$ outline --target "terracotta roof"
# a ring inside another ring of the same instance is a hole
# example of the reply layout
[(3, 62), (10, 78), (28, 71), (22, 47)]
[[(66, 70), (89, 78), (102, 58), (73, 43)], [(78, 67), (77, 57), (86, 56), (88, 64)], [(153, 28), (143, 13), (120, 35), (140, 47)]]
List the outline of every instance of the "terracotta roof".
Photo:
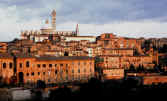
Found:
[(97, 57), (122, 57), (119, 55), (100, 55)]
[(126, 56), (120, 55), (99, 55), (99, 57), (149, 57), (149, 55), (132, 55), (134, 56), (130, 55), (124, 55)]
[(94, 59), (94, 58), (86, 56), (64, 56), (60, 57), (50, 56), (39, 56), (41, 57), (36, 57), (36, 60), (41, 61), (45, 60), (43, 61), (56, 60), (87, 60)]
[(77, 37), (75, 38), (81, 37), (85, 37), (83, 38), (87, 37), (92, 38), (96, 38), (96, 36), (66, 36), (69, 37)]
[(15, 54), (16, 57), (21, 58), (31, 58), (35, 57), (35, 56), (28, 54)]
[(12, 55), (8, 53), (0, 53), (0, 58), (12, 58)]
[(102, 48), (105, 50), (135, 50), (132, 48)]

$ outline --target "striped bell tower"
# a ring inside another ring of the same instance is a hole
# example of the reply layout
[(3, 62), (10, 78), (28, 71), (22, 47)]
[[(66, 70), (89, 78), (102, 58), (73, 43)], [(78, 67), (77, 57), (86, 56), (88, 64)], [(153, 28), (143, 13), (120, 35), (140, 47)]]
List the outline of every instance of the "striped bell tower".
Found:
[(52, 27), (55, 31), (56, 29), (56, 11), (54, 9), (51, 14), (52, 18)]

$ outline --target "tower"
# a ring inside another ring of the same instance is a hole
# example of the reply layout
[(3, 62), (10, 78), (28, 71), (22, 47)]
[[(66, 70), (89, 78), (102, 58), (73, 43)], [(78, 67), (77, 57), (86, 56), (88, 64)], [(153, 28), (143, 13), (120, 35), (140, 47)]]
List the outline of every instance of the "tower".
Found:
[(56, 29), (56, 11), (54, 9), (51, 14), (52, 18), (52, 27), (55, 31)]
[(79, 27), (77, 23), (76, 30), (76, 36), (78, 36), (79, 32)]

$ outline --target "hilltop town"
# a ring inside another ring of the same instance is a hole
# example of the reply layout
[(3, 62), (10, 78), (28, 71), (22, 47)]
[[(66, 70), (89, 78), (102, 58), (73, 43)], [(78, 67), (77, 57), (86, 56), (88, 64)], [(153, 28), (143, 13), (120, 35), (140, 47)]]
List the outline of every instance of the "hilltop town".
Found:
[(15, 39), (9, 42), (0, 42), (0, 70), (1, 84), (4, 83), (10, 85), (10, 84), (19, 85), (24, 86), (22, 85), (36, 84), (43, 81), (46, 85), (54, 86), (60, 84), (64, 84), (76, 82), (88, 82), (91, 78), (95, 78), (101, 81), (114, 80), (124, 80), (131, 77), (137, 77), (142, 78), (142, 85), (149, 85), (163, 83), (167, 83), (167, 76), (165, 76), (167, 69), (166, 61), (167, 55), (167, 38), (152, 38), (148, 39), (142, 38), (138, 38), (122, 37), (118, 36), (113, 33), (103, 33), (99, 36), (80, 36), (79, 31), (79, 24), (76, 25), (76, 29), (73, 31), (60, 31), (56, 29), (56, 12), (54, 9), (50, 15), (51, 21), (46, 19), (45, 25), (41, 29), (37, 30), (29, 30), (21, 31), (20, 37), (19, 39)]

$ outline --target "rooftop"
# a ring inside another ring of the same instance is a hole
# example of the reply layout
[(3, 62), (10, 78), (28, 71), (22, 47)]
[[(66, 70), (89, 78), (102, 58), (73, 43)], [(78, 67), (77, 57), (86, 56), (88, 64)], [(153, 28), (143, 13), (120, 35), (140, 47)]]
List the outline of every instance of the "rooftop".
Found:
[(86, 56), (63, 56), (59, 57), (51, 56), (39, 56), (41, 57), (36, 57), (36, 60), (41, 61), (45, 60), (43, 61), (52, 60), (87, 60), (94, 59), (94, 58)]

